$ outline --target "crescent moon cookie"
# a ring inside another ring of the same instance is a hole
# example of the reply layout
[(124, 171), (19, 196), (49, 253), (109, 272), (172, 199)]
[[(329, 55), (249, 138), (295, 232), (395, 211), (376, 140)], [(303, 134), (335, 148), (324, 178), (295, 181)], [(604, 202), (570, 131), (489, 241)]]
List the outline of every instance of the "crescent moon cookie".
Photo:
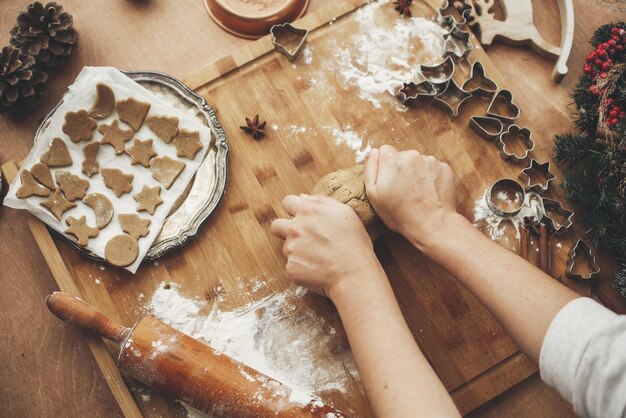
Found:
[(70, 202), (84, 197), (90, 184), (87, 180), (82, 179), (76, 175), (66, 171), (57, 171), (55, 174), (56, 181), (65, 196)]
[(77, 143), (83, 141), (87, 141), (92, 139), (95, 129), (97, 125), (96, 122), (89, 114), (86, 110), (80, 110), (77, 112), (69, 112), (65, 114), (65, 122), (62, 127), (63, 132), (67, 134), (72, 142)]
[(143, 211), (147, 211), (150, 215), (154, 215), (157, 206), (163, 203), (163, 201), (160, 196), (161, 187), (157, 186), (150, 188), (148, 186), (144, 185), (141, 191), (133, 196), (134, 200), (138, 203), (137, 210), (138, 212)]
[(113, 216), (114, 210), (111, 202), (105, 195), (98, 193), (88, 193), (82, 200), (87, 206), (91, 208), (95, 215), (96, 221), (96, 226), (98, 229), (102, 229), (108, 225), (111, 220)]
[(112, 89), (108, 85), (99, 82), (96, 86), (96, 100), (88, 114), (93, 118), (98, 119), (102, 119), (107, 117), (113, 112), (115, 105), (115, 97)]
[(62, 216), (66, 211), (75, 207), (76, 205), (66, 199), (61, 190), (57, 188), (52, 195), (45, 200), (39, 203), (40, 205), (47, 209), (54, 215), (56, 219), (60, 221)]
[(62, 139), (57, 137), (52, 139), (49, 146), (47, 150), (41, 154), (40, 158), (40, 162), (50, 167), (62, 167), (71, 166), (73, 163), (72, 159), (66, 144)]
[(70, 216), (65, 220), (68, 227), (65, 231), (66, 234), (73, 235), (76, 239), (77, 244), (83, 247), (87, 245), (90, 238), (97, 237), (99, 233), (99, 229), (88, 226), (86, 222), (86, 216), (82, 216), (77, 219), (71, 216)]
[(132, 98), (128, 98), (117, 102), (115, 107), (119, 115), (119, 119), (127, 123), (135, 132), (140, 129), (144, 121), (151, 106), (151, 104), (138, 101)]
[(114, 192), (117, 197), (121, 196), (125, 193), (130, 193), (133, 188), (132, 183), (134, 176), (132, 175), (125, 174), (119, 169), (114, 169), (106, 168), (101, 170), (105, 185)]
[(179, 119), (176, 117), (158, 116), (154, 116), (146, 119), (146, 123), (152, 132), (153, 132), (164, 142), (169, 144), (172, 140), (178, 133), (178, 129)]
[(20, 177), (21, 185), (16, 192), (16, 197), (20, 199), (24, 199), (32, 196), (36, 196), (45, 197), (50, 195), (51, 191), (47, 188), (38, 184), (30, 171), (23, 169), (20, 173)]
[(132, 139), (134, 132), (130, 129), (123, 129), (119, 127), (119, 122), (116, 118), (110, 125), (102, 124), (97, 128), (103, 135), (101, 140), (101, 144), (108, 144), (114, 147), (116, 156), (125, 152), (125, 143)]
[(151, 223), (151, 219), (145, 219), (140, 217), (136, 214), (119, 214), (118, 219), (122, 230), (134, 238), (138, 240), (139, 238), (147, 236), (149, 233), (149, 226)]
[(128, 234), (120, 234), (110, 239), (106, 244), (104, 253), (105, 255), (105, 259), (111, 264), (118, 267), (126, 267), (132, 264), (137, 259), (139, 251), (137, 240)]
[(163, 157), (158, 157), (153, 159), (151, 163), (152, 177), (164, 185), (168, 190), (186, 166), (184, 162), (170, 158), (170, 157), (165, 156)]
[(36, 163), (31, 167), (30, 171), (34, 178), (41, 184), (51, 190), (54, 190), (56, 187), (50, 170), (48, 166), (42, 163)]
[(203, 148), (203, 146), (199, 138), (199, 132), (195, 131), (188, 131), (183, 128), (173, 140), (173, 144), (175, 145), (176, 149), (177, 156), (193, 160), (198, 152)]

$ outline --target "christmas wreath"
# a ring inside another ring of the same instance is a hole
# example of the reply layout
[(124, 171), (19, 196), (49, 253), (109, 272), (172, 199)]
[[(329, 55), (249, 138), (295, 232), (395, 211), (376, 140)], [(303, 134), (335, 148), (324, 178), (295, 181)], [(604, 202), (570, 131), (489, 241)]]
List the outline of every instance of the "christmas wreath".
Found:
[(581, 76), (572, 95), (576, 108), (576, 122), (577, 132), (557, 135), (555, 141), (556, 162), (564, 168), (565, 177), (563, 186), (569, 198), (578, 201), (583, 209), (583, 220), (589, 229), (589, 235), (596, 245), (613, 251), (622, 265), (613, 282), (616, 292), (626, 299), (626, 22), (601, 26), (590, 40), (595, 49), (587, 55)]

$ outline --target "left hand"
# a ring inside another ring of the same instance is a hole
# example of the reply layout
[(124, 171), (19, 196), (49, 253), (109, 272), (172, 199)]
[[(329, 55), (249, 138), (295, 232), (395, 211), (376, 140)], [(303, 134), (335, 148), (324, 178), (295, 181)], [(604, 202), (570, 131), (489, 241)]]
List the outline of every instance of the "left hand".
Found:
[(380, 266), (374, 252), (372, 243), (363, 225), (352, 208), (326, 196), (293, 195), (284, 197), (283, 206), (293, 219), (276, 219), (271, 226), (271, 233), (284, 240), (283, 253), (287, 259), (286, 272), (288, 279), (298, 285), (304, 286), (316, 292), (332, 299), (336, 289), (362, 285), (361, 281), (377, 276), (368, 273)]

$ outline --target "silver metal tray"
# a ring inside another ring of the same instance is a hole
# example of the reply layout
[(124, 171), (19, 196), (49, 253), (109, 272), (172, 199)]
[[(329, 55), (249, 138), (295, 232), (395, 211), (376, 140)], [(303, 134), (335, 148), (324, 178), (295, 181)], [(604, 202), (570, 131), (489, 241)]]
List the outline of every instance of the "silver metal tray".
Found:
[[(166, 219), (162, 229), (144, 258), (150, 260), (156, 259), (171, 251), (184, 245), (196, 236), (199, 229), (215, 209), (225, 192), (227, 177), (227, 156), (229, 149), (226, 136), (213, 109), (209, 106), (204, 98), (198, 95), (180, 81), (164, 73), (143, 71), (123, 71), (126, 75), (178, 110), (197, 119), (201, 123), (211, 128), (211, 142), (206, 156), (188, 187), (177, 201)], [(94, 260), (105, 261), (88, 250), (79, 246), (72, 240), (62, 234), (58, 234), (79, 252)], [(48, 113), (39, 126), (35, 135), (35, 142), (39, 140), (40, 136), (48, 122), (63, 101), (61, 101)]]

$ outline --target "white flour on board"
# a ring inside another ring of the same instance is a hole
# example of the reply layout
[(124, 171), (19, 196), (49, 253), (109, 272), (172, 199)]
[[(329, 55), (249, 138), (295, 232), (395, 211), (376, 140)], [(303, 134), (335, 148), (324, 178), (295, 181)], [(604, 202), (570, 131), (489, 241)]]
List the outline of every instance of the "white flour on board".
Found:
[(234, 310), (222, 309), (223, 298), (220, 292), (212, 304), (204, 300), (184, 297), (179, 293), (180, 285), (161, 283), (154, 293), (147, 307), (155, 317), (184, 333), (292, 388), (297, 395), (314, 394), (334, 390), (347, 394), (352, 378), (358, 379), (358, 373), (350, 351), (342, 350), (337, 354), (339, 340), (336, 330), (309, 308), (299, 306), (295, 302), (306, 294), (306, 289), (298, 288), (267, 296)]
[(345, 145), (355, 152), (355, 163), (361, 163), (370, 155), (372, 148), (371, 142), (368, 140), (365, 144), (363, 139), (353, 130), (351, 126), (346, 126), (342, 129), (333, 129), (333, 136), (337, 145)]
[[(535, 200), (530, 200), (526, 194), (526, 199), (519, 213), (514, 216), (505, 218), (495, 214), (488, 206), (486, 196), (484, 195), (476, 200), (474, 210), (474, 226), (478, 227), (484, 225), (486, 234), (493, 240), (499, 240), (504, 236), (505, 232), (502, 224), (506, 221), (510, 222), (516, 231), (516, 239), (520, 240), (520, 226), (523, 224), (524, 218), (529, 217), (540, 219), (540, 211), (538, 202)], [(506, 194), (496, 196), (501, 200), (506, 199)]]

